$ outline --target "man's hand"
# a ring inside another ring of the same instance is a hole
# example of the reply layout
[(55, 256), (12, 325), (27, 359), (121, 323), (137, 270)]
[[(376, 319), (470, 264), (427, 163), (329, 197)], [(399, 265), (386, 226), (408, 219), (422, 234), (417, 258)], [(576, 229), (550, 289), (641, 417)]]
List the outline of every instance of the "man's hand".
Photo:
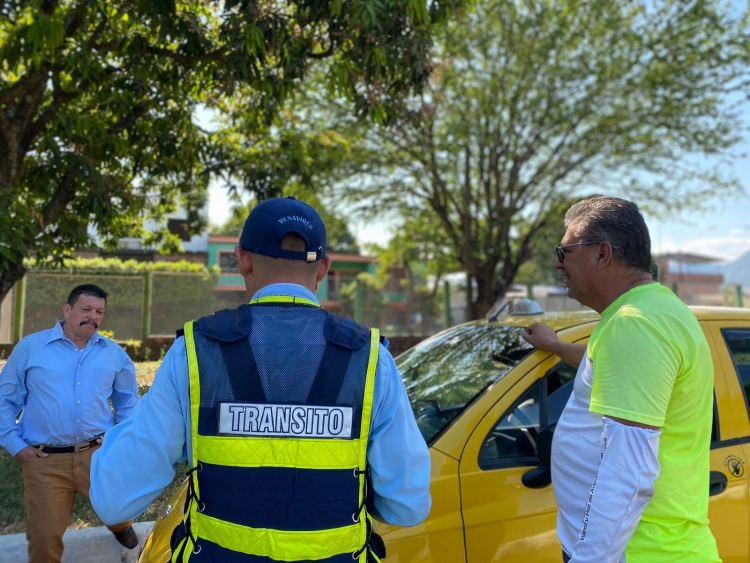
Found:
[(28, 446), (21, 450), (15, 455), (15, 459), (22, 465), (25, 466), (30, 464), (34, 462), (37, 458), (41, 458), (48, 457), (49, 454), (43, 452), (36, 448)]
[(566, 363), (577, 369), (582, 360), (586, 351), (586, 345), (569, 343), (559, 341), (557, 334), (552, 328), (547, 325), (540, 323), (535, 323), (527, 328), (522, 334), (522, 338), (538, 349), (552, 353), (558, 356)]
[(540, 323), (535, 323), (527, 328), (525, 332), (522, 335), (523, 339), (533, 346), (544, 351), (554, 352), (559, 342), (557, 334), (552, 328), (547, 325)]

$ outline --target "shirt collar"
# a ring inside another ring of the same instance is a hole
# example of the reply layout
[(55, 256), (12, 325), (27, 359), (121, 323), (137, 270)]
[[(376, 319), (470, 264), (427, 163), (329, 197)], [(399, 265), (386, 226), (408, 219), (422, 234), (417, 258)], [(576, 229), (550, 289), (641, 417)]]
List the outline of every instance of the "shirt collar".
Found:
[(304, 298), (319, 304), (319, 302), (314, 293), (302, 286), (290, 283), (278, 283), (266, 286), (257, 291), (252, 297), (252, 300), (265, 297), (274, 296), (282, 296)]
[[(57, 340), (66, 340), (70, 341), (65, 334), (61, 326), (65, 323), (65, 320), (59, 320), (51, 330), (48, 338), (45, 344), (48, 344)], [(100, 335), (98, 331), (96, 331), (89, 341), (96, 343), (100, 342), (106, 346), (108, 341)]]

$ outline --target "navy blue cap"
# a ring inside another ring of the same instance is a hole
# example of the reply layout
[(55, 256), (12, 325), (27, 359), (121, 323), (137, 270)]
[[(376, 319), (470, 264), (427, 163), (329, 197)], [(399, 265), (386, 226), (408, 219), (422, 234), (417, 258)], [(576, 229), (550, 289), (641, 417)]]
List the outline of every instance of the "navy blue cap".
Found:
[[(306, 203), (291, 197), (286, 198), (271, 198), (260, 203), (253, 209), (245, 222), (239, 243), (242, 248), (250, 252), (271, 257), (315, 262), (325, 257), (326, 237), (325, 224), (316, 210)], [(307, 252), (298, 252), (280, 249), (283, 237), (291, 233), (296, 233), (307, 242)]]

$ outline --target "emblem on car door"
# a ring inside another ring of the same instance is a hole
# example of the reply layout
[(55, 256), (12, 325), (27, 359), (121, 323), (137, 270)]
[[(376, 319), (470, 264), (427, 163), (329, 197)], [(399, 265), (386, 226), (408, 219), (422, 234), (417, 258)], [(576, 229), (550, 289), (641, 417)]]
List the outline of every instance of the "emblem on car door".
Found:
[(725, 460), (725, 466), (732, 475), (737, 478), (741, 477), (744, 473), (744, 461), (736, 456), (732, 455), (728, 455)]

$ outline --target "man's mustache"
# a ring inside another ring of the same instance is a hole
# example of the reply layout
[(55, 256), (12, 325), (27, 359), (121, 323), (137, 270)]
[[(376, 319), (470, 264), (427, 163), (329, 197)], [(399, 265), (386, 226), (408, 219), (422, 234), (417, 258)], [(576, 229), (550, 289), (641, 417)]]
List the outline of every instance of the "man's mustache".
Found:
[(89, 324), (93, 326), (94, 328), (98, 330), (99, 326), (95, 321), (82, 321), (79, 326), (81, 326)]

